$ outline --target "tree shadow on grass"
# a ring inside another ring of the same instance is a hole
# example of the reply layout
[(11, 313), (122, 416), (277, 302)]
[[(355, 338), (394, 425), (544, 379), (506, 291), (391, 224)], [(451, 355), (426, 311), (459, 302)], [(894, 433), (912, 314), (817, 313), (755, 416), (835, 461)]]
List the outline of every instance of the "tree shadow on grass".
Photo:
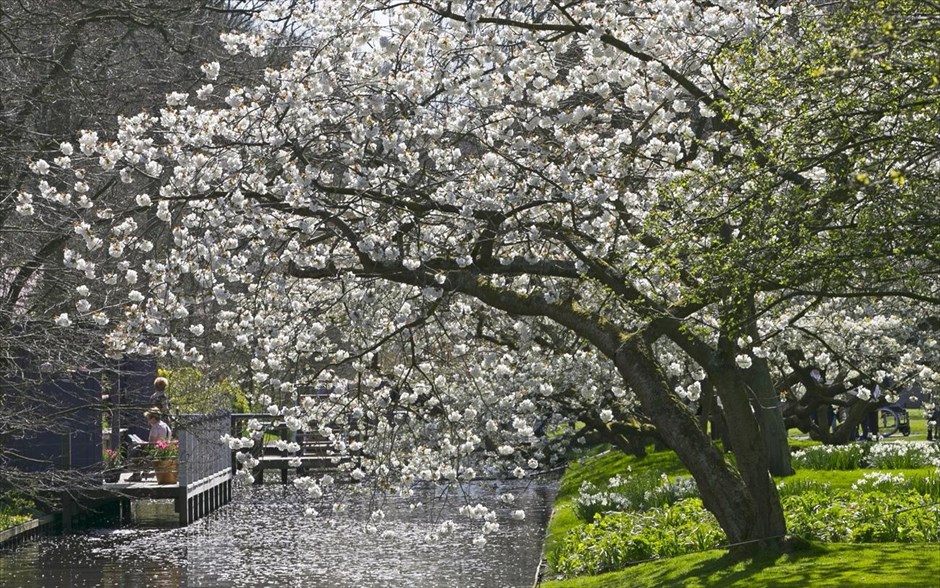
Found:
[(753, 556), (742, 556), (731, 553), (727, 553), (719, 558), (701, 562), (678, 579), (678, 585), (686, 586), (697, 585), (707, 586), (758, 585), (753, 579), (769, 569), (785, 563), (795, 566), (780, 583), (775, 581), (774, 586), (818, 586), (821, 579), (838, 576), (840, 570), (834, 566), (818, 565), (818, 559), (826, 550), (805, 542), (786, 552), (764, 553)]
[[(636, 571), (637, 580), (642, 579), (642, 586), (671, 587), (758, 587), (763, 586), (786, 587), (851, 587), (860, 586), (907, 587), (940, 586), (934, 571), (940, 563), (940, 545), (936, 549), (935, 563), (930, 564), (931, 557), (917, 546), (896, 544), (828, 545), (799, 542), (782, 552), (761, 554), (745, 557), (729, 553), (718, 556), (715, 552), (702, 554), (697, 561), (690, 561), (688, 567), (680, 570), (674, 566), (646, 564)], [(616, 583), (600, 583), (600, 588), (641, 584), (640, 582), (623, 584), (625, 578), (621, 576)]]

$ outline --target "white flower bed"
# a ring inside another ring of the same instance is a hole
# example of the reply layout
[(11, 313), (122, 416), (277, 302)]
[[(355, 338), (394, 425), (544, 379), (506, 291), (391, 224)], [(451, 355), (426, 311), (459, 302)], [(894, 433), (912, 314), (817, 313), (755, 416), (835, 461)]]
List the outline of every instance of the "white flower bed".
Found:
[(932, 465), (940, 465), (940, 447), (934, 443), (914, 441), (912, 442), (884, 442), (872, 444), (868, 454), (867, 461), (869, 467), (885, 469), (898, 468), (917, 468)]

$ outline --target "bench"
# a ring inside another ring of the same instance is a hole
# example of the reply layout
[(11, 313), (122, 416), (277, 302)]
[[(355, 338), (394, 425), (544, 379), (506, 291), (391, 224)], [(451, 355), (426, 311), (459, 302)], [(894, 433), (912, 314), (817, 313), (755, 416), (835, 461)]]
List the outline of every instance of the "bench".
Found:
[[(146, 454), (146, 448), (151, 444), (133, 433), (125, 434), (125, 439), (128, 443), (127, 452), (128, 456), (122, 468), (122, 473), (126, 472), (130, 472), (132, 476), (137, 475), (140, 479), (147, 478), (155, 478), (156, 475), (154, 470), (152, 458)], [(136, 449), (137, 455), (133, 456), (129, 455)]]

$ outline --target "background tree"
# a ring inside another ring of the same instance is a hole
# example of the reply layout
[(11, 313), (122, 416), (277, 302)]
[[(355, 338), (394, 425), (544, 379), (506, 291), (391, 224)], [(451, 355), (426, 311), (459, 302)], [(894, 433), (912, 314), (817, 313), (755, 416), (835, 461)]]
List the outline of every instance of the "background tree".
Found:
[[(849, 420), (833, 435), (812, 427), (813, 406), (859, 404), (853, 390), (862, 382), (868, 390), (891, 374), (899, 386), (935, 387), (938, 375), (933, 371), (931, 321), (938, 299), (936, 241), (936, 192), (937, 144), (930, 121), (938, 111), (937, 59), (927, 48), (939, 22), (936, 4), (899, 1), (867, 5), (841, 4), (828, 6), (824, 18), (794, 20), (796, 43), (779, 46), (750, 46), (736, 56), (753, 79), (726, 94), (730, 109), (748, 130), (774, 148), (759, 152), (750, 165), (765, 157), (776, 169), (795, 170), (813, 182), (801, 185), (797, 177), (789, 191), (753, 202), (755, 212), (734, 227), (741, 234), (751, 233), (754, 245), (742, 250), (741, 267), (748, 271), (735, 279), (739, 283), (758, 282), (763, 293), (755, 317), (767, 325), (763, 309), (777, 304), (776, 314), (787, 321), (787, 330), (775, 325), (762, 332), (783, 334), (776, 343), (777, 381), (782, 388), (797, 380), (811, 393), (791, 398), (789, 421), (822, 440), (840, 442), (850, 440), (865, 406), (849, 411)], [(827, 391), (820, 396), (808, 373), (814, 365), (828, 371)], [(788, 371), (787, 350), (799, 349), (808, 360)]]
[[(117, 131), (117, 117), (160, 107), (169, 88), (186, 88), (206, 76), (200, 68), (216, 59), (227, 60), (219, 34), (247, 23), (267, 2), (241, 2), (237, 9), (223, 2), (191, 2), (160, 0), (144, 4), (119, 1), (89, 2), (78, 0), (21, 0), (0, 5), (0, 281), (0, 437), (8, 440), (43, 432), (69, 433), (77, 422), (103, 408), (97, 386), (88, 385), (113, 364), (101, 342), (111, 312), (124, 302), (110, 291), (111, 285), (94, 279), (84, 286), (83, 279), (97, 276), (94, 264), (69, 257), (76, 243), (107, 254), (121, 232), (97, 234), (97, 225), (113, 220), (112, 203), (130, 192), (121, 189), (121, 179), (99, 183), (94, 172), (83, 174), (67, 169), (70, 157), (81, 156), (81, 147), (73, 142), (84, 128), (106, 133)], [(0, 442), (0, 479), (23, 489), (44, 485), (48, 480), (19, 471), (14, 463), (20, 456)], [(128, 251), (135, 256), (150, 255), (155, 243), (145, 225)], [(75, 379), (77, 391), (43, 395), (39, 386)], [(257, 69), (247, 58), (225, 74), (248, 80)], [(49, 476), (72, 475), (60, 472), (49, 472)], [(123, 280), (133, 280), (124, 268)], [(35, 199), (27, 189), (38, 189)], [(101, 162), (110, 168), (106, 155)], [(96, 313), (84, 312), (94, 306)]]

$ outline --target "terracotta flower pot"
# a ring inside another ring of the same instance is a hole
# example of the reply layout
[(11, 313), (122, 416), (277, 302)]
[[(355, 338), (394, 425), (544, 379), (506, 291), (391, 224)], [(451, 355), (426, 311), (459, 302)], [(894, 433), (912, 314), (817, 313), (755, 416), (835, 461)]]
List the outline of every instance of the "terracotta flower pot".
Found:
[(160, 460), (155, 462), (155, 469), (156, 479), (158, 484), (176, 484), (178, 481), (178, 460)]

